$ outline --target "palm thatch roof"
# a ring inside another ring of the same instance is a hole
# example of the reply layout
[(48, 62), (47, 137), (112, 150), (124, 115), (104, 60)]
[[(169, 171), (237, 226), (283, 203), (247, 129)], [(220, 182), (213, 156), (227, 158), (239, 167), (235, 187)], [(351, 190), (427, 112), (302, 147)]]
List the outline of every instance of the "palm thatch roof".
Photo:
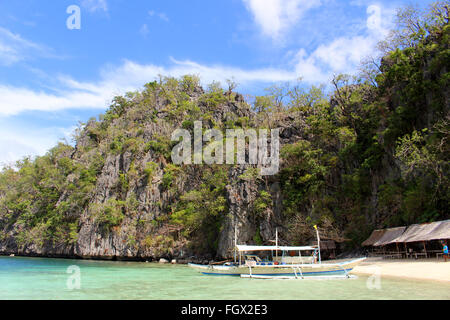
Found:
[(425, 241), (442, 240), (450, 239), (450, 220), (447, 220), (430, 223), (412, 225), (408, 227), (399, 227), (395, 228), (374, 230), (369, 238), (361, 244), (363, 246), (383, 246), (388, 244), (401, 243), (421, 242)]
[(398, 237), (392, 240), (391, 243), (403, 243), (417, 242), (437, 240), (450, 239), (450, 220), (445, 220), (447, 221), (442, 221), (424, 224), (418, 224), (410, 226), (405, 233)]
[(362, 245), (363, 246), (373, 246), (375, 242), (376, 242), (383, 236), (386, 231), (387, 230), (374, 230), (368, 239), (363, 242)]
[(386, 229), (385, 232), (380, 239), (373, 244), (373, 246), (383, 246), (392, 243), (392, 241), (402, 235), (406, 229), (406, 227), (396, 227), (398, 228), (394, 228)]

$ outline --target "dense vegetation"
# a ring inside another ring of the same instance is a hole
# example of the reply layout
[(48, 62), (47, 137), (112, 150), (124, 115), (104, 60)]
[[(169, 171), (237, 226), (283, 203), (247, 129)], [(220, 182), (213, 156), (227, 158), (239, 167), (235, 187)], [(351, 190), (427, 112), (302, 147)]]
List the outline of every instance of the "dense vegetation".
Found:
[[(338, 75), (333, 79), (331, 92), (324, 86), (305, 87), (302, 83), (276, 85), (268, 89), (266, 95), (255, 97), (248, 103), (233, 91), (236, 84), (230, 81), (228, 90), (224, 90), (217, 82), (212, 84), (204, 92), (196, 76), (185, 76), (180, 79), (162, 77), (157, 81), (146, 84), (144, 89), (115, 99), (106, 113), (82, 125), (75, 135), (76, 147), (61, 142), (44, 156), (20, 161), (13, 167), (4, 168), (0, 175), (0, 243), (12, 236), (19, 247), (31, 245), (42, 246), (46, 243), (71, 245), (77, 243), (81, 226), (80, 219), (91, 219), (105, 235), (127, 229), (127, 245), (134, 248), (154, 248), (157, 254), (163, 255), (171, 252), (173, 246), (187, 244), (197, 252), (214, 252), (228, 211), (227, 186), (243, 181), (257, 185), (257, 193), (248, 210), (257, 230), (252, 239), (256, 243), (263, 243), (257, 222), (271, 214), (274, 203), (269, 185), (277, 180), (281, 187), (285, 239), (298, 243), (308, 241), (310, 226), (318, 223), (331, 238), (350, 239), (357, 246), (373, 228), (403, 225), (449, 218), (450, 194), (449, 174), (450, 147), (449, 82), (450, 50), (449, 3), (445, 1), (434, 4), (425, 14), (410, 8), (400, 10), (397, 28), (386, 41), (380, 44), (383, 55), (382, 60), (364, 64), (358, 76)], [(211, 128), (295, 128), (297, 140), (282, 144), (282, 167), (277, 177), (265, 178), (260, 176), (257, 168), (249, 166), (243, 175), (232, 179), (227, 165), (199, 166), (177, 166), (171, 163), (170, 155), (174, 143), (170, 141), (170, 132), (179, 127), (191, 130), (196, 119)], [(116, 180), (106, 183), (101, 179), (114, 156), (121, 159)], [(163, 193), (167, 201), (158, 201), (144, 204), (136, 191), (144, 188), (147, 195)], [(144, 205), (154, 211), (144, 215), (140, 212)]]

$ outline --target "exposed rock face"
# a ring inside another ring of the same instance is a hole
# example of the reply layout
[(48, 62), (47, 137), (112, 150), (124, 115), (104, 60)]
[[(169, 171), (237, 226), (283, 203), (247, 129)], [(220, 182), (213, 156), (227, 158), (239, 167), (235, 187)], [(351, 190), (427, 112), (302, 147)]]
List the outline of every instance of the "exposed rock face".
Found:
[(245, 167), (242, 166), (230, 171), (229, 175), (230, 181), (234, 181), (237, 183), (227, 185), (227, 195), (229, 206), (229, 213), (226, 218), (220, 237), (218, 249), (218, 254), (223, 257), (229, 256), (234, 246), (235, 230), (236, 228), (236, 238), (239, 243), (245, 243), (251, 240), (256, 230), (255, 226), (250, 219), (249, 212), (252, 210), (251, 205), (256, 196), (257, 187), (254, 183), (245, 181), (238, 179), (238, 176), (245, 172)]
[(275, 239), (275, 233), (277, 228), (281, 228), (283, 220), (281, 213), (282, 197), (279, 184), (276, 180), (268, 183), (273, 203), (273, 207), (269, 208), (262, 219), (258, 219), (258, 222), (254, 217), (254, 210), (253, 205), (256, 199), (258, 192), (262, 184), (254, 181), (245, 181), (237, 178), (245, 172), (246, 166), (241, 166), (230, 170), (229, 180), (235, 182), (227, 186), (227, 197), (229, 204), (229, 213), (226, 217), (219, 240), (219, 244), (217, 254), (222, 257), (231, 257), (234, 248), (235, 234), (237, 244), (253, 243), (255, 234), (259, 233), (262, 241), (267, 242)]

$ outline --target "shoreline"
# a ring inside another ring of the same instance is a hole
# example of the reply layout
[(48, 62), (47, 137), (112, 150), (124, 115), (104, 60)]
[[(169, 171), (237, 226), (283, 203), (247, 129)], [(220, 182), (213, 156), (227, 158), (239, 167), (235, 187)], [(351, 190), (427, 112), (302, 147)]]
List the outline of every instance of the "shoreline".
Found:
[[(65, 255), (54, 255), (32, 254), (14, 253), (10, 253), (0, 252), (0, 257), (31, 258), (51, 259), (70, 260), (93, 261), (120, 262), (150, 263), (161, 264), (169, 264), (186, 265), (190, 263), (203, 263), (207, 264), (214, 261), (210, 260), (200, 257), (195, 256), (188, 258), (177, 258), (175, 257), (171, 258), (163, 257), (157, 258), (149, 257), (145, 258), (141, 257), (121, 257), (117, 256), (111, 257), (104, 257), (100, 256), (88, 257)], [(176, 263), (172, 263), (172, 259), (176, 261)], [(164, 260), (167, 262), (162, 262), (159, 260)]]
[(450, 284), (450, 261), (444, 262), (443, 258), (439, 260), (432, 258), (433, 259), (413, 260), (402, 260), (398, 259), (392, 260), (387, 260), (380, 258), (368, 258), (368, 259), (353, 269), (352, 273), (356, 275), (370, 276), (377, 275), (383, 277), (407, 280), (414, 280), (429, 281)]
[[(435, 282), (450, 284), (450, 260), (446, 264), (443, 259), (401, 260), (400, 259), (388, 260), (377, 257), (370, 257), (352, 270), (351, 274), (359, 276), (372, 276), (376, 275), (383, 277), (394, 279)], [(94, 258), (72, 257), (60, 257), (21, 255), (16, 254), (12, 256), (8, 254), (0, 253), (0, 257), (33, 258), (40, 258), (70, 260), (100, 261), (121, 262), (150, 263), (164, 265), (176, 264), (177, 265), (187, 265), (191, 259), (185, 259), (177, 260), (175, 264), (170, 261), (163, 263), (153, 259), (144, 260), (136, 259), (108, 259)], [(342, 261), (345, 259), (324, 261), (325, 263)]]

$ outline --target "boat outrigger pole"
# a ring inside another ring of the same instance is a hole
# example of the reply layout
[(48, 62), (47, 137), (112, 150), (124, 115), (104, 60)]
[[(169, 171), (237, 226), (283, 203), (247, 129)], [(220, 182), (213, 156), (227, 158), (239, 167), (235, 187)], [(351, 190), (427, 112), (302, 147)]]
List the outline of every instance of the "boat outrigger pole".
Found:
[[(276, 227), (276, 236), (275, 243), (277, 249), (278, 247), (278, 230)], [(278, 250), (275, 250), (276, 255), (276, 259), (278, 256)]]
[(316, 229), (317, 240), (318, 248), (319, 260), (319, 264), (321, 264), (321, 260), (320, 245), (320, 239), (318, 230), (317, 225), (314, 225), (315, 231)]

